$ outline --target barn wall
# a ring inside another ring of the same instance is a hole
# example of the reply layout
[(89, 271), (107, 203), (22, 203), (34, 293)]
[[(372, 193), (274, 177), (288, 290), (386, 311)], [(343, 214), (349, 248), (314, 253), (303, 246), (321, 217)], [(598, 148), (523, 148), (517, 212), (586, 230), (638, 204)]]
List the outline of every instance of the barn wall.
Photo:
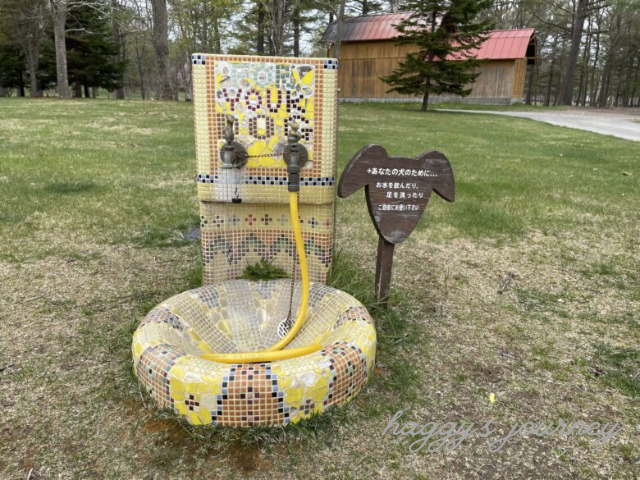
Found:
[(515, 71), (512, 97), (515, 99), (521, 99), (525, 97), (524, 93), (526, 80), (527, 68), (527, 63), (526, 59), (516, 59), (515, 62)]
[(340, 98), (402, 98), (403, 96), (395, 92), (386, 93), (390, 87), (379, 79), (379, 77), (391, 74), (396, 67), (399, 61), (403, 59), (407, 53), (415, 49), (412, 45), (397, 46), (393, 41), (350, 43), (341, 45), (340, 54), (339, 78), (338, 83), (340, 90)]
[(473, 86), (473, 91), (470, 97), (493, 98), (511, 98), (512, 96), (514, 82), (515, 64), (514, 60), (505, 60), (501, 61), (490, 61), (484, 64), (480, 68), (480, 74)]
[[(340, 89), (339, 98), (344, 99), (391, 99), (414, 98), (401, 95), (395, 92), (386, 93), (391, 87), (378, 78), (391, 74), (399, 62), (404, 59), (407, 53), (415, 50), (416, 46), (410, 45), (397, 46), (394, 41), (376, 41), (347, 43), (341, 45), (339, 75), (338, 85)], [(513, 98), (522, 98), (524, 93), (524, 81), (526, 73), (526, 61), (520, 60), (514, 60), (490, 61), (480, 67), (480, 75), (473, 86), (473, 90), (469, 98), (488, 99), (501, 99), (509, 101)]]

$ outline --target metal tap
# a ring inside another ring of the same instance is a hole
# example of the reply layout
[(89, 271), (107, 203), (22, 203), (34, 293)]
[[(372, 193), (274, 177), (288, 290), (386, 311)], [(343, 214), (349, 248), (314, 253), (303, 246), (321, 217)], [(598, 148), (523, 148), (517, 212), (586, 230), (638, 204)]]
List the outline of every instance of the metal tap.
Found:
[(308, 161), (308, 152), (305, 146), (299, 143), (300, 137), (297, 124), (292, 124), (287, 141), (288, 142), (283, 151), (283, 157), (287, 165), (288, 181), (288, 192), (298, 192), (300, 183), (300, 170)]
[(243, 145), (234, 139), (234, 128), (235, 118), (231, 115), (227, 115), (226, 120), (225, 135), (226, 143), (221, 148), (222, 169), (242, 168), (246, 165), (248, 158), (247, 152)]

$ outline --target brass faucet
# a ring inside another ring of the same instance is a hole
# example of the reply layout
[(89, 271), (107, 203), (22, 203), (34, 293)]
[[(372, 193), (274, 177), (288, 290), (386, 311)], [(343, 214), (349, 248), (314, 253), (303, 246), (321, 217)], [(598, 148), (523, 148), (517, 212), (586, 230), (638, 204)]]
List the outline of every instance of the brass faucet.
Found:
[(243, 145), (234, 139), (234, 128), (235, 118), (231, 115), (227, 115), (226, 118), (225, 136), (226, 142), (221, 148), (222, 169), (241, 168), (245, 166), (248, 160), (248, 156), (246, 150)]
[(288, 181), (288, 192), (295, 192), (299, 191), (300, 179), (300, 170), (308, 161), (308, 152), (305, 146), (299, 143), (300, 137), (298, 130), (298, 126), (295, 122), (291, 127), (287, 140), (287, 144), (284, 149), (283, 153), (283, 157), (287, 165)]

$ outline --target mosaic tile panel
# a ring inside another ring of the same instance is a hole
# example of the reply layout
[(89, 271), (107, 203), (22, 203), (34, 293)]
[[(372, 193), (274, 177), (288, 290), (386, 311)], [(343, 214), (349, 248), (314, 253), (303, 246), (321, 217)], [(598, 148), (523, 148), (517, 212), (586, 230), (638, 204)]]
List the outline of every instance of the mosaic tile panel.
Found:
[[(336, 59), (213, 55), (197, 54), (193, 56), (194, 103), (198, 168), (198, 175), (210, 175), (211, 181), (199, 183), (199, 197), (201, 201), (230, 200), (229, 195), (235, 194), (229, 187), (229, 183), (244, 185), (241, 197), (243, 202), (264, 202), (264, 190), (256, 189), (250, 177), (264, 176), (286, 178), (286, 166), (281, 156), (291, 124), (296, 122), (302, 135), (301, 142), (309, 152), (310, 162), (302, 169), (301, 176), (313, 179), (324, 177), (335, 177), (335, 164), (337, 132), (337, 63)], [(221, 169), (220, 147), (224, 144), (225, 118), (228, 114), (236, 118), (235, 129), (236, 139), (247, 148), (249, 159), (247, 166), (235, 175)], [(333, 183), (301, 191), (301, 203), (333, 203)], [(288, 203), (288, 197), (285, 190), (272, 192), (269, 200), (278, 203)]]
[[(324, 411), (332, 406), (350, 401), (365, 385), (375, 361), (376, 336), (373, 322), (366, 309), (350, 295), (319, 283), (312, 283), (308, 316), (302, 329), (287, 349), (319, 342), (324, 347), (317, 352), (292, 359), (256, 364), (224, 364), (202, 359), (201, 354), (213, 352), (257, 351), (277, 340), (277, 325), (287, 316), (289, 305), (289, 279), (264, 282), (228, 281), (188, 291), (171, 298), (156, 307), (148, 314), (134, 334), (133, 342), (134, 370), (143, 387), (161, 406), (170, 408), (193, 424), (207, 424), (242, 427), (260, 425), (285, 425)], [(300, 283), (295, 284), (294, 306), (300, 303)]]
[[(193, 58), (193, 72), (198, 194), (203, 227), (208, 233), (202, 237), (205, 266), (205, 283), (237, 278), (248, 264), (253, 264), (262, 258), (287, 271), (292, 269), (292, 256), (283, 250), (291, 239), (291, 225), (280, 220), (289, 217), (286, 166), (281, 155), (291, 126), (295, 121), (301, 134), (301, 143), (308, 149), (310, 161), (301, 171), (301, 185), (299, 198), (303, 229), (306, 221), (330, 224), (330, 228), (314, 227), (305, 231), (305, 250), (312, 259), (310, 273), (312, 281), (324, 282), (332, 256), (334, 236), (333, 222), (334, 216), (337, 134), (337, 61), (333, 59), (311, 58), (258, 57), (196, 54)], [(245, 146), (249, 155), (248, 164), (241, 169), (221, 169), (220, 147), (224, 144), (225, 119), (228, 114), (235, 118), (235, 138)], [(274, 223), (252, 222), (243, 219), (262, 218), (267, 213)]]
[[(292, 272), (293, 262), (296, 263), (295, 275), (298, 279), (300, 274), (298, 259), (291, 228), (289, 206), (280, 204), (246, 204), (234, 205), (204, 202), (201, 206), (201, 238), (204, 266), (205, 284), (237, 278), (247, 266), (256, 264), (262, 259), (281, 268), (288, 273)], [(316, 205), (300, 205), (300, 221), (311, 281), (325, 281), (333, 254), (334, 242), (334, 222), (333, 211)]]

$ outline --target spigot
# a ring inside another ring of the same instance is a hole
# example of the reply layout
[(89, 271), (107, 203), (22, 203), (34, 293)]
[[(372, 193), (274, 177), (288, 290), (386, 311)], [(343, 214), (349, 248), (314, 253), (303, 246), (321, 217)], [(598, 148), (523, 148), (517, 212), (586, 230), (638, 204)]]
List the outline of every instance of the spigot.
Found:
[(299, 143), (300, 135), (298, 132), (298, 124), (293, 124), (289, 133), (287, 141), (288, 142), (283, 151), (283, 157), (287, 165), (288, 181), (288, 192), (298, 192), (300, 184), (300, 170), (308, 161), (308, 152), (305, 146)]
[(231, 115), (227, 115), (226, 118), (225, 137), (226, 143), (221, 148), (222, 169), (241, 168), (245, 166), (248, 159), (246, 150), (242, 144), (234, 140), (234, 128), (235, 118)]

